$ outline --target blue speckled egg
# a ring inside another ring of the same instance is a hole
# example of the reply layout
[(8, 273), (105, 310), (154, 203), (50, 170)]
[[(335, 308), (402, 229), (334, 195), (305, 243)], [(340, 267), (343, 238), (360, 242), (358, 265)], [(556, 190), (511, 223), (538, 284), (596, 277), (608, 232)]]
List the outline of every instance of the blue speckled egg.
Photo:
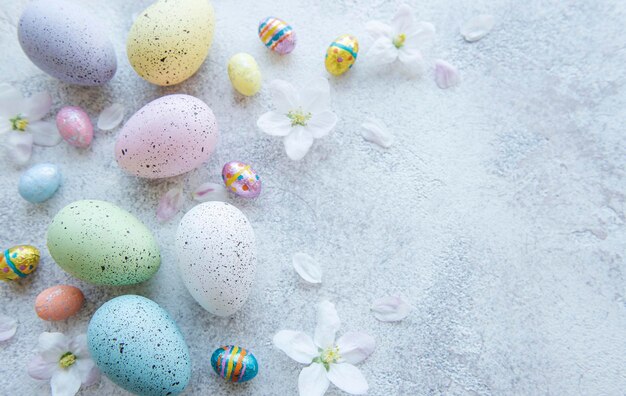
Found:
[(55, 194), (61, 183), (62, 177), (58, 167), (53, 164), (46, 163), (33, 166), (23, 173), (19, 181), (18, 190), (20, 195), (26, 200), (32, 203), (41, 203), (49, 199)]
[(105, 84), (114, 76), (117, 66), (115, 51), (108, 37), (107, 31), (100, 21), (82, 8), (79, 1), (67, 2), (63, 0), (37, 0), (30, 3), (25, 7), (18, 24), (18, 37), (21, 47), (32, 62), (46, 73), (67, 83), (88, 86), (95, 86)]
[(176, 324), (165, 310), (151, 300), (137, 295), (123, 295), (106, 302), (97, 310), (91, 319), (87, 331), (88, 345), (92, 358), (100, 370), (110, 379), (125, 390), (140, 395), (177, 395), (185, 389), (191, 376), (191, 363), (188, 348)]
[(211, 365), (217, 374), (228, 381), (235, 382), (244, 382), (252, 379), (258, 374), (258, 364), (254, 355), (242, 347), (230, 345), (219, 348), (214, 351), (211, 357)]

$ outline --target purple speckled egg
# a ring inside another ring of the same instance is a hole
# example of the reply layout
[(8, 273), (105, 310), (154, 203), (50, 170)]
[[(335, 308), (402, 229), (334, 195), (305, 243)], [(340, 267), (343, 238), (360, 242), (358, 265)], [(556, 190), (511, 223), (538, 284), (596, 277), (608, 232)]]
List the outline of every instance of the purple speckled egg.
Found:
[(214, 150), (217, 143), (219, 132), (215, 116), (207, 104), (192, 96), (181, 94), (163, 96), (147, 104), (133, 115), (123, 127), (117, 137), (115, 148), (116, 159), (121, 168), (131, 174), (146, 178), (164, 178), (183, 174), (199, 166), (206, 161)]
[(59, 111), (56, 117), (56, 125), (61, 135), (66, 142), (73, 146), (81, 148), (85, 148), (89, 146), (93, 138), (93, 126), (87, 113), (79, 107), (71, 106), (66, 106)]
[(256, 172), (252, 169), (250, 165), (237, 161), (232, 161), (225, 164), (222, 171), (222, 178), (228, 190), (241, 197), (246, 198), (255, 198), (261, 193), (261, 181)]
[(24, 10), (18, 24), (18, 37), (21, 47), (33, 63), (46, 73), (66, 83), (88, 86), (95, 86), (105, 84), (114, 76), (117, 66), (116, 56), (112, 44), (108, 38), (107, 31), (101, 24), (99, 20), (91, 15), (81, 7), (79, 1), (69, 2), (62, 0), (37, 0), (28, 4)]

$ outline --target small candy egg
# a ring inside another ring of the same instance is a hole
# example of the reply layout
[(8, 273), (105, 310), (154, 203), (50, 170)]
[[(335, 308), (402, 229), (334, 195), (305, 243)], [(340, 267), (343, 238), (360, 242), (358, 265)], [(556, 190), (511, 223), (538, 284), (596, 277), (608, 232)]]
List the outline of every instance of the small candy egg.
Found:
[(346, 72), (353, 66), (356, 61), (359, 49), (359, 45), (356, 37), (347, 34), (338, 37), (331, 43), (326, 53), (325, 62), (326, 70), (333, 75), (338, 76)]
[(294, 50), (296, 43), (296, 35), (291, 26), (281, 19), (273, 17), (267, 17), (260, 22), (258, 30), (258, 35), (265, 46), (281, 55), (288, 54)]
[(38, 164), (30, 168), (22, 174), (19, 181), (18, 190), (19, 194), (26, 200), (32, 203), (41, 203), (49, 199), (55, 194), (61, 183), (62, 177), (57, 165), (45, 163), (43, 164)]
[(77, 313), (83, 305), (84, 301), (84, 296), (81, 290), (73, 286), (65, 285), (57, 285), (44, 290), (37, 297), (35, 303), (35, 311), (40, 318), (47, 321), (58, 321), (67, 319)]
[(232, 346), (224, 346), (215, 350), (211, 357), (211, 365), (216, 373), (221, 377), (232, 382), (244, 382), (252, 379), (258, 374), (258, 364), (254, 355), (242, 347)]
[(81, 148), (85, 148), (89, 146), (93, 138), (93, 127), (89, 117), (86, 112), (79, 107), (71, 106), (66, 106), (60, 110), (56, 117), (56, 125), (61, 135), (66, 142), (73, 146)]
[(257, 93), (261, 87), (261, 72), (257, 63), (251, 55), (244, 53), (239, 53), (230, 58), (228, 65), (228, 72), (229, 78), (234, 88), (243, 95), (247, 96), (251, 96)]
[(7, 281), (12, 281), (24, 278), (31, 273), (35, 271), (38, 265), (40, 256), (39, 250), (35, 247), (30, 245), (18, 245), (4, 251), (4, 252), (0, 258), (0, 280)]
[(225, 164), (222, 171), (222, 178), (225, 184), (226, 188), (238, 196), (245, 198), (255, 198), (261, 193), (261, 181), (256, 172), (252, 169), (250, 165), (237, 161), (232, 161)]

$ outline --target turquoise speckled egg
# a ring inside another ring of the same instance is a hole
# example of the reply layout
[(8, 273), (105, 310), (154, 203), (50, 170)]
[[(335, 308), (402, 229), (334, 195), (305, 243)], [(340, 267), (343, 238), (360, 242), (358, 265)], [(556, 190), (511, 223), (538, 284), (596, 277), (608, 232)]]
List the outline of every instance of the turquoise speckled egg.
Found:
[(18, 190), (20, 195), (27, 201), (33, 203), (41, 203), (51, 198), (56, 192), (61, 184), (62, 176), (56, 165), (47, 163), (35, 165), (22, 174), (19, 181)]
[(258, 374), (258, 364), (254, 355), (242, 347), (230, 345), (219, 348), (214, 351), (211, 357), (211, 364), (216, 373), (223, 378), (232, 382), (244, 382), (252, 379)]
[(96, 311), (89, 323), (87, 335), (88, 346), (92, 357), (99, 369), (110, 379), (125, 390), (140, 395), (177, 395), (185, 389), (191, 376), (191, 362), (187, 345), (175, 322), (158, 304), (146, 298), (135, 295), (123, 295), (106, 302)]

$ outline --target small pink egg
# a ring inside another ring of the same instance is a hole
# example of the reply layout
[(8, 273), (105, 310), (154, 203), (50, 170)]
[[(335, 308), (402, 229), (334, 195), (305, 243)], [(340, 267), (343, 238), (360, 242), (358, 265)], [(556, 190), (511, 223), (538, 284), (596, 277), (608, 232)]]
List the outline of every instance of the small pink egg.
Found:
[(250, 165), (237, 161), (232, 161), (225, 164), (222, 171), (222, 177), (225, 187), (236, 195), (245, 198), (254, 198), (258, 197), (261, 191), (261, 181), (258, 175)]
[(59, 131), (64, 140), (74, 147), (85, 148), (89, 146), (93, 138), (93, 126), (87, 113), (79, 107), (71, 106), (66, 106), (60, 110), (56, 117), (56, 123)]
[(35, 303), (35, 311), (40, 318), (47, 321), (55, 321), (64, 320), (74, 315), (80, 310), (84, 303), (84, 296), (81, 290), (73, 286), (65, 285), (57, 285), (44, 290), (37, 297)]

